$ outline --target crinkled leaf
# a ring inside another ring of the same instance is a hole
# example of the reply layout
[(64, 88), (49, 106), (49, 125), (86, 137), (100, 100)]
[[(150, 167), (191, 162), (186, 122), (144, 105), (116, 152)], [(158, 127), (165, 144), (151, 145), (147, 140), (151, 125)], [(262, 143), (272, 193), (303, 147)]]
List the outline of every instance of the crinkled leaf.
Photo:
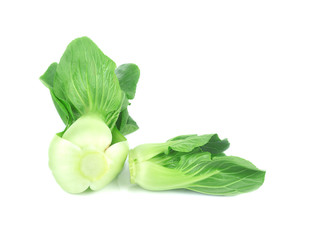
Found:
[(122, 134), (125, 135), (132, 133), (139, 129), (138, 125), (137, 124), (132, 118), (129, 114), (126, 125), (125, 126), (122, 130)]
[(115, 72), (119, 81), (120, 86), (123, 91), (125, 92), (126, 96), (128, 99), (132, 99), (135, 97), (136, 87), (139, 79), (140, 73), (140, 71), (137, 65), (130, 63), (128, 64), (123, 64), (118, 67)]
[(135, 131), (139, 128), (135, 121), (133, 120), (129, 114), (127, 108), (120, 113), (120, 114), (116, 124), (117, 127), (122, 134), (125, 135), (129, 134)]
[(208, 143), (203, 146), (201, 146), (201, 149), (204, 151), (209, 152), (213, 154), (217, 154), (222, 153), (229, 148), (230, 144), (228, 140), (226, 139), (221, 140), (218, 136), (217, 134), (214, 134)]
[(131, 116), (129, 114), (127, 108), (130, 105), (129, 100), (134, 98), (136, 90), (136, 86), (140, 75), (140, 71), (137, 65), (131, 63), (129, 64), (124, 64), (119, 66), (115, 71), (116, 74), (119, 81), (120, 86), (123, 92), (124, 98), (123, 96), (123, 101), (120, 114), (119, 115), (116, 125), (120, 132), (124, 135), (126, 135), (138, 130), (138, 126)]
[(175, 138), (172, 140), (167, 141), (171, 143), (169, 147), (173, 150), (175, 151), (182, 152), (189, 152), (198, 147), (203, 146), (210, 141), (214, 134), (207, 134), (205, 135), (198, 136), (196, 135), (190, 135), (192, 136), (184, 135), (187, 137), (181, 136), (177, 137), (175, 141)]
[(175, 151), (184, 152), (189, 152), (196, 148), (198, 148), (202, 151), (207, 152), (209, 152), (213, 154), (216, 154), (224, 152), (229, 146), (230, 145), (227, 139), (221, 140), (218, 136), (217, 134), (211, 134), (203, 135), (199, 136), (195, 134), (191, 135), (184, 135), (178, 136), (167, 141), (171, 143), (170, 148)]

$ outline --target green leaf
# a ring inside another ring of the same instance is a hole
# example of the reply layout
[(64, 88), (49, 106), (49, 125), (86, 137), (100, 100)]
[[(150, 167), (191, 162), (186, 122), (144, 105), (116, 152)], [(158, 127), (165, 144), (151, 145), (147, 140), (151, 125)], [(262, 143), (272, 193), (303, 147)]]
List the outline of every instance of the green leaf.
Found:
[(135, 97), (136, 87), (139, 79), (140, 73), (140, 71), (137, 65), (130, 63), (129, 64), (125, 64), (121, 65), (117, 68), (115, 72), (119, 81), (120, 86), (123, 91), (125, 92), (126, 96), (128, 99), (132, 99)]
[(52, 99), (58, 113), (65, 125), (68, 125), (70, 117), (68, 110), (66, 108), (64, 103), (54, 95), (53, 91), (51, 89), (50, 94), (51, 92)]
[(119, 81), (119, 83), (124, 95), (123, 100), (121, 111), (118, 118), (116, 125), (120, 132), (124, 135), (126, 135), (138, 130), (139, 127), (129, 114), (127, 108), (130, 105), (129, 100), (134, 98), (136, 90), (136, 87), (140, 74), (139, 68), (134, 64), (129, 63), (131, 64), (124, 64), (118, 67), (115, 72)]
[(121, 111), (117, 120), (116, 125), (121, 134), (126, 135), (131, 133), (134, 132), (139, 129), (138, 125), (136, 123), (129, 114), (127, 108), (130, 104), (129, 101), (124, 92), (123, 93), (123, 102), (122, 106)]
[(63, 121), (68, 127), (81, 116), (90, 113), (98, 113), (111, 129), (116, 124), (122, 134), (129, 134), (139, 129), (136, 123), (129, 114), (127, 108), (130, 104), (128, 99), (134, 99), (136, 88), (140, 73), (139, 68), (134, 64), (123, 64), (116, 69), (115, 63), (101, 52), (101, 51), (87, 36), (73, 40), (68, 46), (59, 63), (52, 63), (47, 70), (40, 78), (43, 83), (50, 89), (53, 101), (60, 116)]
[(115, 72), (116, 65), (113, 61), (103, 54), (101, 50), (87, 37), (83, 37), (74, 40), (69, 44), (60, 61), (57, 68), (55, 78), (53, 84), (54, 93), (56, 97), (68, 103), (71, 107), (72, 111), (81, 115), (89, 113), (96, 113), (103, 119), (110, 128), (114, 128), (113, 127), (118, 118), (123, 100), (122, 92), (119, 85)]
[(208, 171), (207, 166), (207, 165), (211, 160), (211, 154), (209, 153), (197, 153), (193, 154), (188, 154), (181, 156), (175, 168), (176, 169), (182, 172), (183, 174), (192, 176), (196, 177), (201, 175)]
[(44, 85), (50, 89), (51, 96), (54, 104), (59, 115), (66, 126), (68, 126), (72, 124), (75, 119), (72, 111), (71, 108), (70, 104), (65, 101), (58, 98), (54, 93), (53, 84), (58, 64), (56, 63), (52, 63), (48, 68), (46, 71), (40, 78)]
[(122, 104), (121, 111), (126, 110), (129, 105), (130, 105), (129, 100), (126, 96), (124, 92), (123, 93), (123, 103)]
[(171, 149), (176, 151), (183, 152), (189, 152), (193, 150), (194, 148), (198, 148), (202, 151), (207, 152), (209, 152), (213, 154), (218, 154), (224, 152), (229, 146), (230, 145), (227, 139), (221, 140), (218, 136), (217, 134), (210, 134), (199, 136), (195, 134), (191, 135), (182, 135), (168, 140), (168, 142), (175, 142), (170, 145)]
[(40, 79), (44, 85), (50, 89), (54, 88), (53, 87), (53, 82), (55, 77), (57, 66), (58, 64), (55, 62), (51, 64), (46, 71), (40, 78)]
[(169, 139), (168, 142), (173, 141), (180, 140), (184, 140), (188, 138), (198, 136), (197, 134), (193, 134), (189, 135), (182, 135)]
[(176, 169), (184, 172), (188, 169), (194, 168), (193, 164), (195, 164), (202, 159), (206, 161), (211, 160), (211, 155), (212, 154), (203, 152), (194, 151), (192, 152), (187, 153), (179, 152), (171, 152), (167, 154), (160, 154), (154, 157), (151, 161), (171, 169)]
[(201, 147), (202, 150), (208, 152), (212, 153), (213, 154), (217, 154), (222, 153), (229, 148), (230, 144), (228, 140), (226, 139), (221, 140), (218, 136), (217, 134), (214, 134), (210, 140), (207, 144)]
[(251, 191), (255, 190), (263, 184), (265, 176), (265, 171), (259, 170), (251, 163), (246, 160), (236, 157), (231, 156), (227, 157), (217, 157), (213, 160), (208, 162), (204, 164), (203, 172), (207, 177), (193, 183), (186, 188), (191, 190), (207, 194), (222, 195), (234, 195)]
[(129, 116), (128, 110), (126, 109), (125, 109), (122, 111), (121, 112), (118, 119), (116, 123), (116, 125), (119, 131), (123, 134), (122, 132), (125, 127), (126, 124)]
[(68, 126), (72, 124), (74, 120), (74, 116), (71, 109), (69, 104), (66, 102), (62, 100), (57, 98), (53, 92), (53, 90), (50, 90), (51, 96), (57, 111), (62, 120), (66, 126)]
[(254, 170), (258, 170), (258, 168), (253, 164), (249, 161), (241, 158), (240, 157), (230, 156), (217, 156), (212, 159), (215, 161), (220, 161), (229, 162), (233, 164), (237, 165), (250, 169)]
[(127, 108), (120, 113), (120, 114), (116, 124), (117, 127), (121, 133), (121, 134), (126, 135), (131, 133), (135, 131), (139, 128), (135, 121), (131, 118), (129, 114)]
[(126, 124), (126, 126), (122, 129), (122, 133), (125, 135), (132, 133), (138, 130), (139, 128), (137, 124), (132, 118), (129, 114)]
[(207, 144), (214, 135), (215, 134), (207, 134), (205, 135), (198, 136), (196, 135), (186, 135), (180, 136), (168, 141), (169, 142), (171, 143), (169, 147), (173, 150), (175, 151), (182, 152), (189, 152), (193, 150), (193, 149), (204, 145)]
[(121, 133), (116, 126), (115, 126), (112, 131), (112, 141), (111, 145), (112, 145), (119, 142), (125, 141), (127, 140)]

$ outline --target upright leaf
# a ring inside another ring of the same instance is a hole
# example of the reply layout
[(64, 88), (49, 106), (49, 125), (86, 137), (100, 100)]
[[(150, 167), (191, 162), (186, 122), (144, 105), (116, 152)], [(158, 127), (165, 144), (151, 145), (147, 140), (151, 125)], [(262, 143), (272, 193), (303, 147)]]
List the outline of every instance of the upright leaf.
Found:
[(58, 65), (54, 81), (54, 93), (58, 98), (67, 102), (81, 115), (88, 113), (95, 113), (99, 114), (109, 127), (113, 127), (119, 115), (123, 101), (122, 94), (115, 72), (116, 65), (113, 61), (103, 54), (101, 50), (87, 37), (83, 37), (74, 40), (69, 44)]
[(127, 108), (130, 104), (128, 99), (132, 100), (134, 98), (136, 90), (136, 86), (138, 82), (140, 74), (140, 71), (136, 64), (128, 63), (130, 64), (125, 64), (121, 65), (117, 68), (115, 72), (117, 77), (119, 81), (120, 86), (124, 94), (124, 99), (121, 110), (116, 125), (120, 132), (125, 135), (129, 134), (135, 131), (139, 128), (137, 124), (129, 114)]
[(53, 102), (59, 115), (66, 126), (68, 126), (72, 124), (74, 120), (74, 116), (69, 103), (64, 100), (59, 99), (54, 93), (54, 90), (53, 85), (57, 67), (59, 65), (56, 63), (52, 63), (48, 68), (44, 74), (40, 77), (40, 79), (44, 85), (48, 88), (49, 88)]

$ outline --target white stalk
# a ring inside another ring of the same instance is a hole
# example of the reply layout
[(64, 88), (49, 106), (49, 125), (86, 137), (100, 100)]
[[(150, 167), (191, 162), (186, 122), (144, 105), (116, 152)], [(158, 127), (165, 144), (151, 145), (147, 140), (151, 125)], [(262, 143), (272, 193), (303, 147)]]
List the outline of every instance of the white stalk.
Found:
[(62, 137), (55, 135), (50, 145), (49, 152), (49, 165), (56, 180), (61, 187), (66, 191), (72, 193), (79, 193), (84, 191), (89, 188), (93, 190), (98, 190), (102, 188), (112, 181), (119, 173), (123, 167), (125, 161), (129, 150), (127, 141), (119, 142), (111, 145), (112, 139), (112, 134), (110, 130), (103, 120), (95, 115), (85, 115), (73, 123), (70, 128), (66, 130)]

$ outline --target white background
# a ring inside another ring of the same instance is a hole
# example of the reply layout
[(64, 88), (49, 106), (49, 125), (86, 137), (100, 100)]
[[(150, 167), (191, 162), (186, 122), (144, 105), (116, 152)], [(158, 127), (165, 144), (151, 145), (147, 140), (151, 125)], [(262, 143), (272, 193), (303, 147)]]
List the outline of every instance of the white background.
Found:
[[(307, 151), (309, 143), (308, 115), (309, 45), (309, 10), (308, 1), (151, 1), (1, 1), (0, 6), (0, 59), (1, 153), (0, 239), (242, 239), (308, 239), (308, 189), (309, 158)], [(130, 62), (138, 64), (141, 70), (141, 76), (136, 96), (129, 111), (140, 127), (139, 131), (127, 137), (131, 147), (148, 142), (162, 142), (177, 135), (195, 133), (218, 133), (220, 137), (229, 139), (231, 146), (227, 153), (248, 159), (260, 168), (267, 171), (264, 185), (257, 191), (233, 197), (214, 197), (186, 191), (148, 192), (129, 184), (128, 168), (124, 170), (116, 180), (104, 190), (89, 194), (71, 195), (63, 191), (56, 183), (48, 167), (47, 152), (50, 140), (56, 132), (62, 131), (64, 127), (54, 107), (48, 91), (39, 81), (39, 77), (53, 61), (58, 61), (70, 41), (79, 36), (89, 36), (111, 58), (118, 64)]]

